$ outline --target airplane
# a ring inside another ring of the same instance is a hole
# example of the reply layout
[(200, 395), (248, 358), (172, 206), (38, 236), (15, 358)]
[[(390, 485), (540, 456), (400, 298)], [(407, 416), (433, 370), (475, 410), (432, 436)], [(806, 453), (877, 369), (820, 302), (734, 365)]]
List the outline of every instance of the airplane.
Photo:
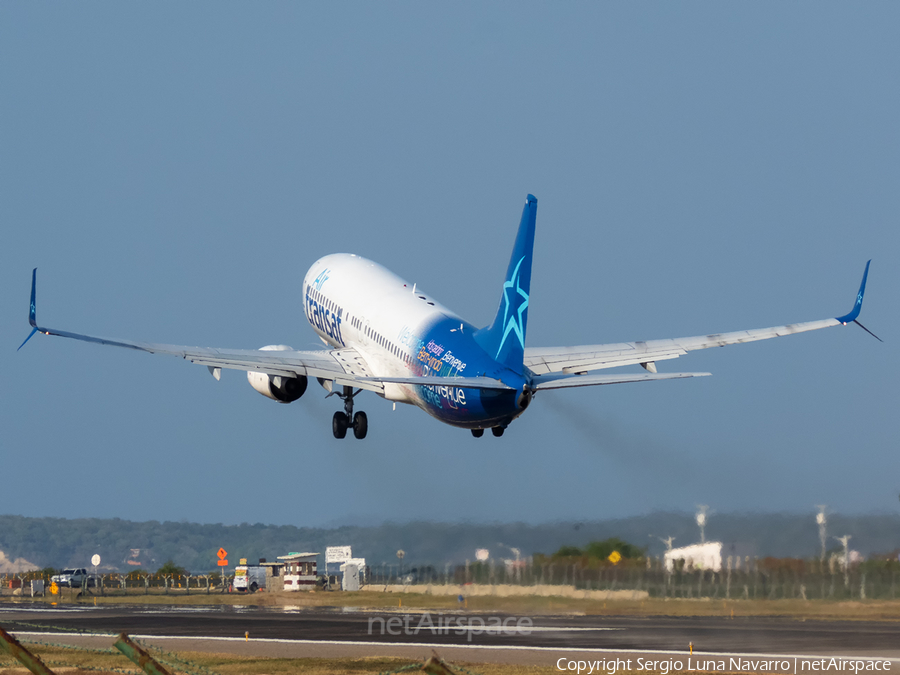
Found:
[[(353, 254), (332, 254), (315, 261), (303, 280), (303, 307), (307, 320), (328, 350), (296, 351), (285, 345), (269, 345), (257, 350), (201, 348), (104, 338), (38, 326), (35, 303), (36, 267), (33, 271), (29, 320), (32, 330), (19, 349), (36, 333), (178, 357), (207, 367), (217, 381), (223, 368), (246, 371), (250, 385), (259, 393), (279, 403), (292, 403), (304, 395), (311, 377), (345, 405), (332, 418), (332, 435), (341, 440), (350, 428), (357, 439), (366, 438), (369, 423), (364, 411), (354, 411), (355, 397), (363, 391), (373, 392), (390, 402), (415, 405), (443, 423), (468, 430), (478, 438), (488, 429), (498, 438), (527, 409), (538, 392), (567, 388), (709, 376), (706, 372), (659, 372), (656, 363), (681, 357), (690, 351), (748, 342), (854, 323), (881, 340), (858, 322), (871, 260), (867, 262), (852, 311), (836, 318), (750, 330), (680, 338), (595, 345), (542, 348), (525, 347), (537, 207), (537, 198), (527, 195), (495, 317), (488, 326), (477, 328), (417, 287), (374, 262)], [(639, 363), (644, 372), (608, 374), (594, 372)]]

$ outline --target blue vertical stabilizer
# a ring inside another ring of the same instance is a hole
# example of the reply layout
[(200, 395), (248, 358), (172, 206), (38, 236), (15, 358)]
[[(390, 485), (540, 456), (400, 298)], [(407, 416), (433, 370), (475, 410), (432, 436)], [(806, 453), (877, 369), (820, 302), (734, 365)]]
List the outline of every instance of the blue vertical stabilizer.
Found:
[(497, 313), (491, 325), (476, 332), (475, 338), (479, 345), (494, 359), (520, 375), (523, 371), (524, 350), (529, 300), (537, 203), (537, 199), (529, 193), (526, 202), (503, 286), (503, 291)]

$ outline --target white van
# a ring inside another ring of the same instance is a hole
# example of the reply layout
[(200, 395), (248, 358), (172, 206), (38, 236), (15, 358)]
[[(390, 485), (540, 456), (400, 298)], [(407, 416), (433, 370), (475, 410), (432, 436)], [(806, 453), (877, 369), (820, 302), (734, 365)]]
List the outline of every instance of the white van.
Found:
[(255, 592), (266, 587), (266, 572), (265, 568), (259, 565), (239, 565), (235, 567), (235, 575), (233, 583), (233, 590), (243, 592)]

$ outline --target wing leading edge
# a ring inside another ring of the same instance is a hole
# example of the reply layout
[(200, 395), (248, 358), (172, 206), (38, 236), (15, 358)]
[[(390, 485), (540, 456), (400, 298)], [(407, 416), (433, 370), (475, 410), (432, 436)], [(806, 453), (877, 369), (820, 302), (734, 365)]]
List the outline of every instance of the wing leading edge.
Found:
[(39, 326), (36, 320), (35, 289), (36, 282), (36, 269), (33, 272), (29, 321), (33, 329), (19, 349), (36, 333), (63, 337), (102, 345), (120, 347), (155, 354), (162, 354), (179, 357), (196, 364), (207, 366), (215, 377), (219, 368), (262, 372), (275, 376), (293, 377), (304, 376), (330, 380), (340, 386), (351, 386), (381, 393), (384, 388), (380, 380), (373, 378), (363, 357), (354, 349), (297, 351), (290, 350), (274, 351), (205, 348), (153, 343), (93, 336)]
[[(561, 373), (565, 375), (582, 374), (595, 370), (637, 364), (644, 366), (650, 373), (656, 374), (656, 361), (673, 359), (696, 350), (762, 340), (852, 323), (856, 323), (865, 330), (872, 333), (857, 321), (861, 308), (871, 259), (867, 263), (853, 309), (845, 316), (829, 319), (757, 329), (690, 337), (598, 345), (529, 349), (525, 349), (525, 365), (536, 376), (535, 381), (551, 373)], [(678, 374), (683, 377), (691, 374)]]

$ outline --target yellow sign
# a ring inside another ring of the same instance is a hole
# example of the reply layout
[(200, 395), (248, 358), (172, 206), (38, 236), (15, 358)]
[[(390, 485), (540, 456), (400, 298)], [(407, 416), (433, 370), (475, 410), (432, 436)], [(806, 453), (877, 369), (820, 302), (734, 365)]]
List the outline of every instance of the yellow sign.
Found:
[(56, 582), (52, 582), (50, 586), (50, 591), (52, 595), (56, 595), (59, 594), (59, 587), (57, 583)]
[(621, 554), (617, 551), (614, 550), (608, 557), (609, 561), (616, 565), (622, 558)]

